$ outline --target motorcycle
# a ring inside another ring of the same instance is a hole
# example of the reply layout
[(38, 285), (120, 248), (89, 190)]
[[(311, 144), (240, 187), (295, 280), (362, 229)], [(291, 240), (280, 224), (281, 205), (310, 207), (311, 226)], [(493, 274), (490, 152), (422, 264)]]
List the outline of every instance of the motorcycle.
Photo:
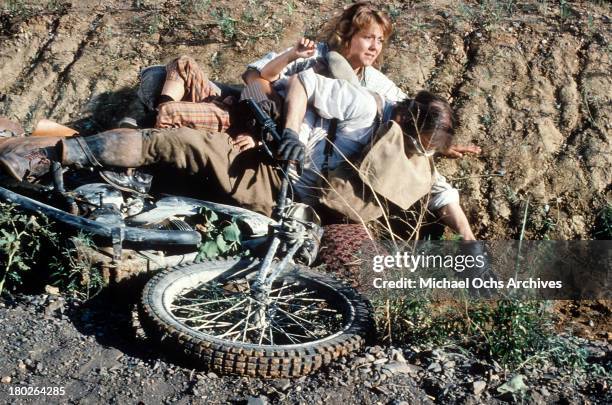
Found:
[[(296, 377), (308, 374), (361, 347), (371, 338), (375, 329), (371, 304), (352, 288), (330, 276), (310, 268), (316, 257), (323, 230), (316, 214), (309, 206), (294, 202), (287, 198), (289, 178), (284, 176), (273, 217), (269, 218), (243, 208), (178, 196), (155, 198), (145, 194), (119, 190), (108, 184), (89, 180), (96, 173), (66, 172), (54, 162), (50, 184), (29, 184), (5, 178), (0, 180), (0, 200), (18, 205), (26, 210), (43, 214), (52, 220), (95, 235), (98, 244), (111, 247), (113, 260), (122, 261), (122, 249), (127, 247), (137, 250), (172, 252), (159, 267), (169, 267), (152, 277), (144, 287), (139, 304), (138, 319), (147, 335), (167, 349), (180, 352), (203, 368), (218, 372), (269, 378)], [(219, 259), (195, 260), (202, 238), (196, 223), (203, 210), (209, 210), (237, 224), (241, 234), (241, 247), (250, 251), (248, 255)], [(246, 101), (260, 125), (262, 139), (279, 138), (274, 122), (251, 100)], [(290, 169), (288, 161), (282, 171), (285, 175)], [(271, 153), (264, 141), (264, 150)]]

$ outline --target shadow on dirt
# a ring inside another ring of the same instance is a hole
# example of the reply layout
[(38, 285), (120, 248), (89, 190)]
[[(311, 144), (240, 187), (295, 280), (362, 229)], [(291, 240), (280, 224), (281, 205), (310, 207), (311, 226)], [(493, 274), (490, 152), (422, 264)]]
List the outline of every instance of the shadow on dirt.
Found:
[(159, 360), (189, 369), (206, 370), (202, 364), (181, 354), (179, 347), (176, 352), (168, 352), (167, 349), (162, 349), (157, 342), (147, 337), (139, 322), (137, 312), (137, 303), (145, 284), (149, 277), (145, 275), (129, 282), (125, 287), (113, 286), (105, 290), (79, 307), (71, 310), (67, 315), (78, 331), (87, 336), (94, 336), (97, 343), (103, 346), (115, 348), (128, 356), (136, 358), (151, 364)]
[(138, 309), (138, 303), (145, 285), (154, 273), (146, 272), (121, 281), (112, 283), (95, 296), (78, 307), (72, 309), (66, 314), (77, 330), (85, 336), (93, 336), (99, 345), (114, 348), (126, 355), (153, 364), (160, 360), (164, 362), (171, 363), (184, 368), (201, 370), (205, 368), (201, 364), (181, 354), (179, 349), (175, 352), (160, 348), (159, 343), (146, 335), (139, 320)]
[(131, 87), (124, 87), (116, 91), (110, 91), (104, 92), (92, 99), (87, 105), (84, 112), (84, 117), (69, 124), (81, 134), (85, 136), (94, 134), (118, 127), (120, 120), (127, 116), (130, 116), (137, 119), (140, 126), (144, 128), (153, 127), (155, 117), (148, 113), (138, 98), (136, 93), (136, 89)]
[(99, 345), (115, 348), (127, 355), (146, 361), (157, 360), (160, 356), (154, 345), (147, 342), (143, 339), (138, 338), (133, 319), (132, 311), (136, 311), (136, 306), (144, 280), (138, 280), (141, 288), (137, 289), (135, 284), (126, 288), (123, 295), (119, 288), (106, 288), (98, 295), (76, 308), (72, 309), (67, 315), (81, 334), (88, 336), (94, 336)]

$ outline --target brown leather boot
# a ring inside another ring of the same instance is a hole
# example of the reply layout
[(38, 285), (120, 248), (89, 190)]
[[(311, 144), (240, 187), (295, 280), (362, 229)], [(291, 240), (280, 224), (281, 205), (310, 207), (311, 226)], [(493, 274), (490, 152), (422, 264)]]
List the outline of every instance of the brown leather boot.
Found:
[(39, 177), (49, 172), (51, 165), (51, 161), (57, 160), (58, 156), (56, 146), (59, 141), (65, 138), (54, 136), (39, 136), (35, 137), (29, 136), (27, 137), (17, 137), (7, 138), (0, 141), (0, 166), (4, 172), (10, 175), (20, 181), (28, 176)]
[(132, 129), (114, 129), (97, 134), (85, 137), (77, 137), (64, 139), (58, 144), (60, 160), (63, 165), (82, 167), (113, 167), (128, 168), (139, 167), (142, 163), (142, 147), (143, 143), (141, 131)]
[[(60, 143), (61, 164), (80, 167), (119, 168), (133, 168), (142, 165), (142, 131), (131, 129), (115, 129), (91, 136), (66, 139)], [(135, 192), (141, 194), (147, 193), (151, 186), (152, 176), (132, 170), (101, 170), (100, 174), (103, 179), (120, 190)]]

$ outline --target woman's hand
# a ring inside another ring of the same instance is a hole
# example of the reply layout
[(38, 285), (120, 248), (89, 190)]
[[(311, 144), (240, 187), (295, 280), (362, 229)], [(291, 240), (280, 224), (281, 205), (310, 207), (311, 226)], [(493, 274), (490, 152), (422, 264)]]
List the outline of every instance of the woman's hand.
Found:
[(299, 58), (307, 58), (313, 56), (315, 52), (315, 42), (307, 38), (303, 37), (297, 41), (296, 45), (277, 56), (266, 64), (260, 71), (260, 77), (270, 82), (274, 82), (278, 79), (280, 74), (287, 66), (289, 64)]
[(446, 150), (441, 152), (441, 154), (449, 158), (459, 158), (463, 157), (465, 153), (477, 155), (481, 153), (481, 148), (475, 145), (471, 144), (469, 145), (452, 145)]
[(300, 58), (307, 58), (313, 56), (315, 49), (316, 45), (315, 41), (309, 39), (305, 37), (300, 38), (296, 44), (293, 48), (293, 54), (294, 60)]
[(233, 147), (237, 149), (241, 152), (242, 152), (255, 147), (256, 143), (254, 139), (251, 135), (245, 134), (241, 134), (237, 136), (231, 141)]

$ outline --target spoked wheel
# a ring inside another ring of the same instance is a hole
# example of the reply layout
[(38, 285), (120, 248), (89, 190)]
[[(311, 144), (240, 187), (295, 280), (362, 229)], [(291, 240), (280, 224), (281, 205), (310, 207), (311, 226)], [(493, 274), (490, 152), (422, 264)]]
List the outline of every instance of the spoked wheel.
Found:
[(258, 269), (258, 261), (247, 259), (229, 259), (196, 263), (169, 269), (154, 277), (145, 287), (142, 299), (141, 320), (147, 332), (160, 338), (166, 347), (175, 348), (180, 347), (183, 353), (205, 368), (220, 372), (265, 377), (294, 377), (307, 374), (349, 352), (360, 348), (374, 331), (371, 309), (369, 303), (351, 288), (328, 276), (314, 271), (306, 267), (298, 266), (278, 277), (273, 284), (267, 299), (256, 298), (251, 289)]

